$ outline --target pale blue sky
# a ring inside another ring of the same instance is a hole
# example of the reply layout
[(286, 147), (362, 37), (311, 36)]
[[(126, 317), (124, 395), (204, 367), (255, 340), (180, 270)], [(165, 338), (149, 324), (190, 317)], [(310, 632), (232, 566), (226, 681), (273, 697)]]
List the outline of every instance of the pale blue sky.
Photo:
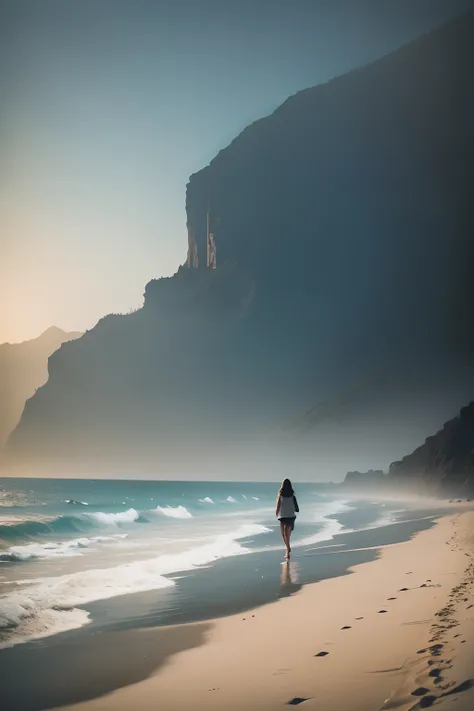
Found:
[(68, 329), (88, 329), (106, 312), (124, 312), (141, 304), (145, 284), (151, 278), (172, 274), (186, 257), (185, 188), (189, 175), (203, 167), (250, 122), (273, 111), (288, 95), (381, 56), (474, 3), (470, 0), (261, 0), (234, 2), (227, 0), (0, 0), (0, 99), (2, 110), (0, 129), (0, 305), (0, 342), (21, 340), (36, 336), (52, 324)]

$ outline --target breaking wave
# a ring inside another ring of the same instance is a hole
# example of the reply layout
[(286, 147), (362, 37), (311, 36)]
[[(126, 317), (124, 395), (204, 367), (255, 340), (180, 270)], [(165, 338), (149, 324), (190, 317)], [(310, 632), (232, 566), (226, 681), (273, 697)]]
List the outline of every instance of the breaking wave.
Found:
[(192, 514), (183, 506), (179, 505), (180, 506), (174, 507), (169, 506), (165, 507), (157, 506), (154, 511), (156, 512), (172, 518), (185, 519), (192, 518)]
[(268, 532), (270, 529), (258, 524), (244, 524), (235, 531), (218, 535), (211, 542), (176, 553), (160, 555), (151, 559), (136, 561), (104, 569), (89, 569), (64, 575), (17, 582), (14, 590), (0, 599), (0, 648), (35, 638), (45, 636), (67, 629), (72, 629), (87, 623), (89, 619), (88, 614), (80, 606), (95, 601), (128, 594), (154, 590), (171, 586), (175, 584), (167, 575), (193, 569), (214, 562), (218, 559), (246, 554), (250, 550), (238, 542), (242, 539)]
[(45, 518), (25, 520), (0, 525), (0, 539), (7, 541), (22, 540), (51, 535), (65, 535), (90, 531), (95, 528), (105, 526), (118, 526), (135, 522), (139, 519), (139, 514), (134, 508), (123, 512), (113, 513), (107, 513), (99, 512), (57, 517), (49, 519)]
[(99, 512), (88, 514), (84, 514), (84, 516), (88, 517), (100, 524), (105, 525), (116, 525), (132, 523), (138, 520), (140, 515), (135, 509), (131, 508), (126, 511), (115, 513), (107, 513)]

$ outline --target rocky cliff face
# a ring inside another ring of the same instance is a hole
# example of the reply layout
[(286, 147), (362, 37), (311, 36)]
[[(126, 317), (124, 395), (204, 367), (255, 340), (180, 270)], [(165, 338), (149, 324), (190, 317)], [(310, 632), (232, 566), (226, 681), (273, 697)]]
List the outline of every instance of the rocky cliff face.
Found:
[(44, 385), (48, 377), (48, 359), (51, 354), (60, 348), (63, 343), (80, 337), (81, 333), (77, 332), (65, 332), (60, 329), (52, 327), (35, 339), (16, 344), (7, 343), (0, 345), (0, 450), (4, 447), (8, 437), (19, 421), (26, 401), (34, 395), (36, 389)]
[(459, 416), (445, 423), (442, 429), (433, 436), (427, 438), (423, 445), (400, 461), (392, 463), (389, 470), (389, 477), (391, 484), (403, 487), (407, 486), (427, 490), (435, 490), (442, 494), (463, 495), (474, 495), (474, 401), (467, 406), (461, 409)]
[[(221, 448), (228, 461), (232, 444), (241, 455), (255, 439), (314, 403), (327, 400), (374, 368), (403, 351), (406, 363), (415, 352), (422, 371), (435, 361), (462, 373), (472, 354), (473, 336), (468, 304), (473, 301), (471, 278), (474, 165), (474, 88), (468, 73), (474, 62), (474, 18), (469, 14), (373, 64), (292, 96), (270, 116), (249, 126), (204, 169), (191, 177), (185, 194), (190, 247), (187, 264), (172, 277), (147, 284), (143, 309), (131, 315), (105, 318), (91, 331), (50, 358), (50, 380), (29, 402), (9, 445), (12, 459), (119, 460), (141, 456), (165, 463), (175, 456), (195, 470), (198, 457), (212, 456)], [(215, 239), (217, 270), (205, 269), (207, 224)], [(400, 441), (398, 451), (406, 451), (406, 441)]]
[(391, 336), (393, 343), (411, 327), (414, 333), (437, 330), (438, 336), (448, 336), (447, 310), (458, 324), (458, 309), (465, 306), (459, 290), (453, 296), (451, 276), (466, 276), (464, 259), (472, 248), (468, 232), (468, 197), (472, 195), (473, 93), (467, 72), (474, 58), (472, 46), (474, 19), (469, 15), (371, 65), (289, 98), (274, 114), (251, 125), (204, 170), (190, 177), (186, 200), (188, 224), (196, 242), (200, 265), (205, 259), (206, 210), (209, 205), (219, 264), (229, 259), (244, 264), (289, 291), (295, 307), (307, 306), (309, 294), (314, 327), (327, 326), (328, 314), (355, 324), (359, 334), (376, 342), (377, 327), (383, 328), (384, 341)]

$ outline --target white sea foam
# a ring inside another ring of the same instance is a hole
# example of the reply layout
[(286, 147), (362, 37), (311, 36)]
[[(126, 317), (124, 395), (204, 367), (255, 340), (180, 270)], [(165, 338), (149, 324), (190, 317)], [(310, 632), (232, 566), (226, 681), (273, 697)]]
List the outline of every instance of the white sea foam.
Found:
[(252, 496), (252, 500), (253, 499), (258, 501), (260, 499), (258, 497)]
[(139, 518), (139, 513), (133, 508), (131, 508), (126, 511), (115, 513), (108, 513), (98, 512), (83, 515), (89, 517), (98, 523), (104, 525), (117, 525), (121, 524), (132, 523)]
[[(15, 644), (22, 643), (64, 632), (81, 627), (89, 622), (89, 613), (85, 610), (74, 608), (65, 610), (53, 609), (45, 609), (37, 614), (28, 615), (26, 608), (16, 608), (12, 607), (4, 619), (4, 610), (0, 608), (0, 649), (14, 646)], [(21, 630), (21, 634), (17, 635), (17, 630)], [(7, 624), (3, 626), (6, 618)]]
[(239, 543), (241, 539), (267, 532), (269, 529), (257, 524), (244, 524), (235, 531), (219, 535), (211, 542), (184, 551), (120, 565), (105, 569), (90, 569), (60, 576), (17, 581), (14, 591), (0, 597), (0, 647), (22, 642), (32, 638), (49, 635), (65, 629), (72, 629), (87, 623), (88, 619), (87, 613), (77, 608), (90, 602), (127, 594), (142, 592), (173, 586), (175, 582), (164, 576), (206, 565), (222, 558), (245, 554), (250, 551)]
[(323, 505), (323, 509), (318, 509), (318, 515), (316, 520), (324, 523), (324, 527), (315, 534), (307, 536), (294, 542), (294, 547), (300, 547), (323, 541), (330, 540), (343, 531), (345, 533), (351, 533), (385, 527), (394, 523), (393, 512), (386, 513), (372, 523), (353, 529), (346, 528), (338, 521), (332, 518), (328, 518), (328, 515), (342, 513), (351, 509), (347, 501), (333, 501)]
[(350, 509), (346, 501), (331, 501), (319, 506), (315, 516), (312, 521), (323, 524), (323, 528), (316, 533), (304, 537), (294, 542), (293, 547), (301, 547), (322, 541), (331, 540), (343, 530), (343, 525), (338, 520), (328, 517), (334, 514), (342, 513)]
[(98, 536), (90, 538), (83, 537), (61, 542), (35, 543), (13, 546), (4, 551), (0, 552), (0, 562), (22, 562), (34, 559), (41, 559), (57, 557), (69, 557), (82, 554), (82, 549), (90, 548), (99, 543), (103, 543), (125, 538), (127, 534), (117, 534), (113, 536)]
[(232, 503), (237, 503), (236, 499), (234, 497), (230, 496), (229, 495), (226, 499), (227, 502)]
[(184, 506), (180, 505), (176, 507), (169, 506), (165, 507), (157, 506), (154, 511), (156, 512), (172, 518), (185, 519), (192, 518), (192, 515)]
[(210, 497), (206, 497), (204, 498), (199, 500), (200, 503), (208, 503), (212, 504), (214, 503), (212, 499)]

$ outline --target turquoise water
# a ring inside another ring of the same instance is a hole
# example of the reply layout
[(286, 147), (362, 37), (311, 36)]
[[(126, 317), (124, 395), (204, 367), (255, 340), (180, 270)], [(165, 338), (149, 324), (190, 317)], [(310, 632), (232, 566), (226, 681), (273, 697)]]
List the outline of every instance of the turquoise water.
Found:
[[(117, 598), (168, 589), (179, 599), (185, 571), (201, 571), (198, 583), (204, 587), (214, 566), (225, 559), (242, 559), (248, 555), (283, 550), (275, 513), (275, 502), (278, 485), (265, 483), (118, 481), (2, 479), (0, 483), (0, 644), (9, 645), (77, 628), (90, 623), (90, 605), (103, 605)], [(295, 485), (300, 511), (292, 542), (294, 553), (311, 551), (313, 546), (334, 545), (334, 538), (343, 533), (385, 526), (395, 521), (400, 514), (400, 505), (377, 502), (348, 502), (334, 489), (320, 485)]]

